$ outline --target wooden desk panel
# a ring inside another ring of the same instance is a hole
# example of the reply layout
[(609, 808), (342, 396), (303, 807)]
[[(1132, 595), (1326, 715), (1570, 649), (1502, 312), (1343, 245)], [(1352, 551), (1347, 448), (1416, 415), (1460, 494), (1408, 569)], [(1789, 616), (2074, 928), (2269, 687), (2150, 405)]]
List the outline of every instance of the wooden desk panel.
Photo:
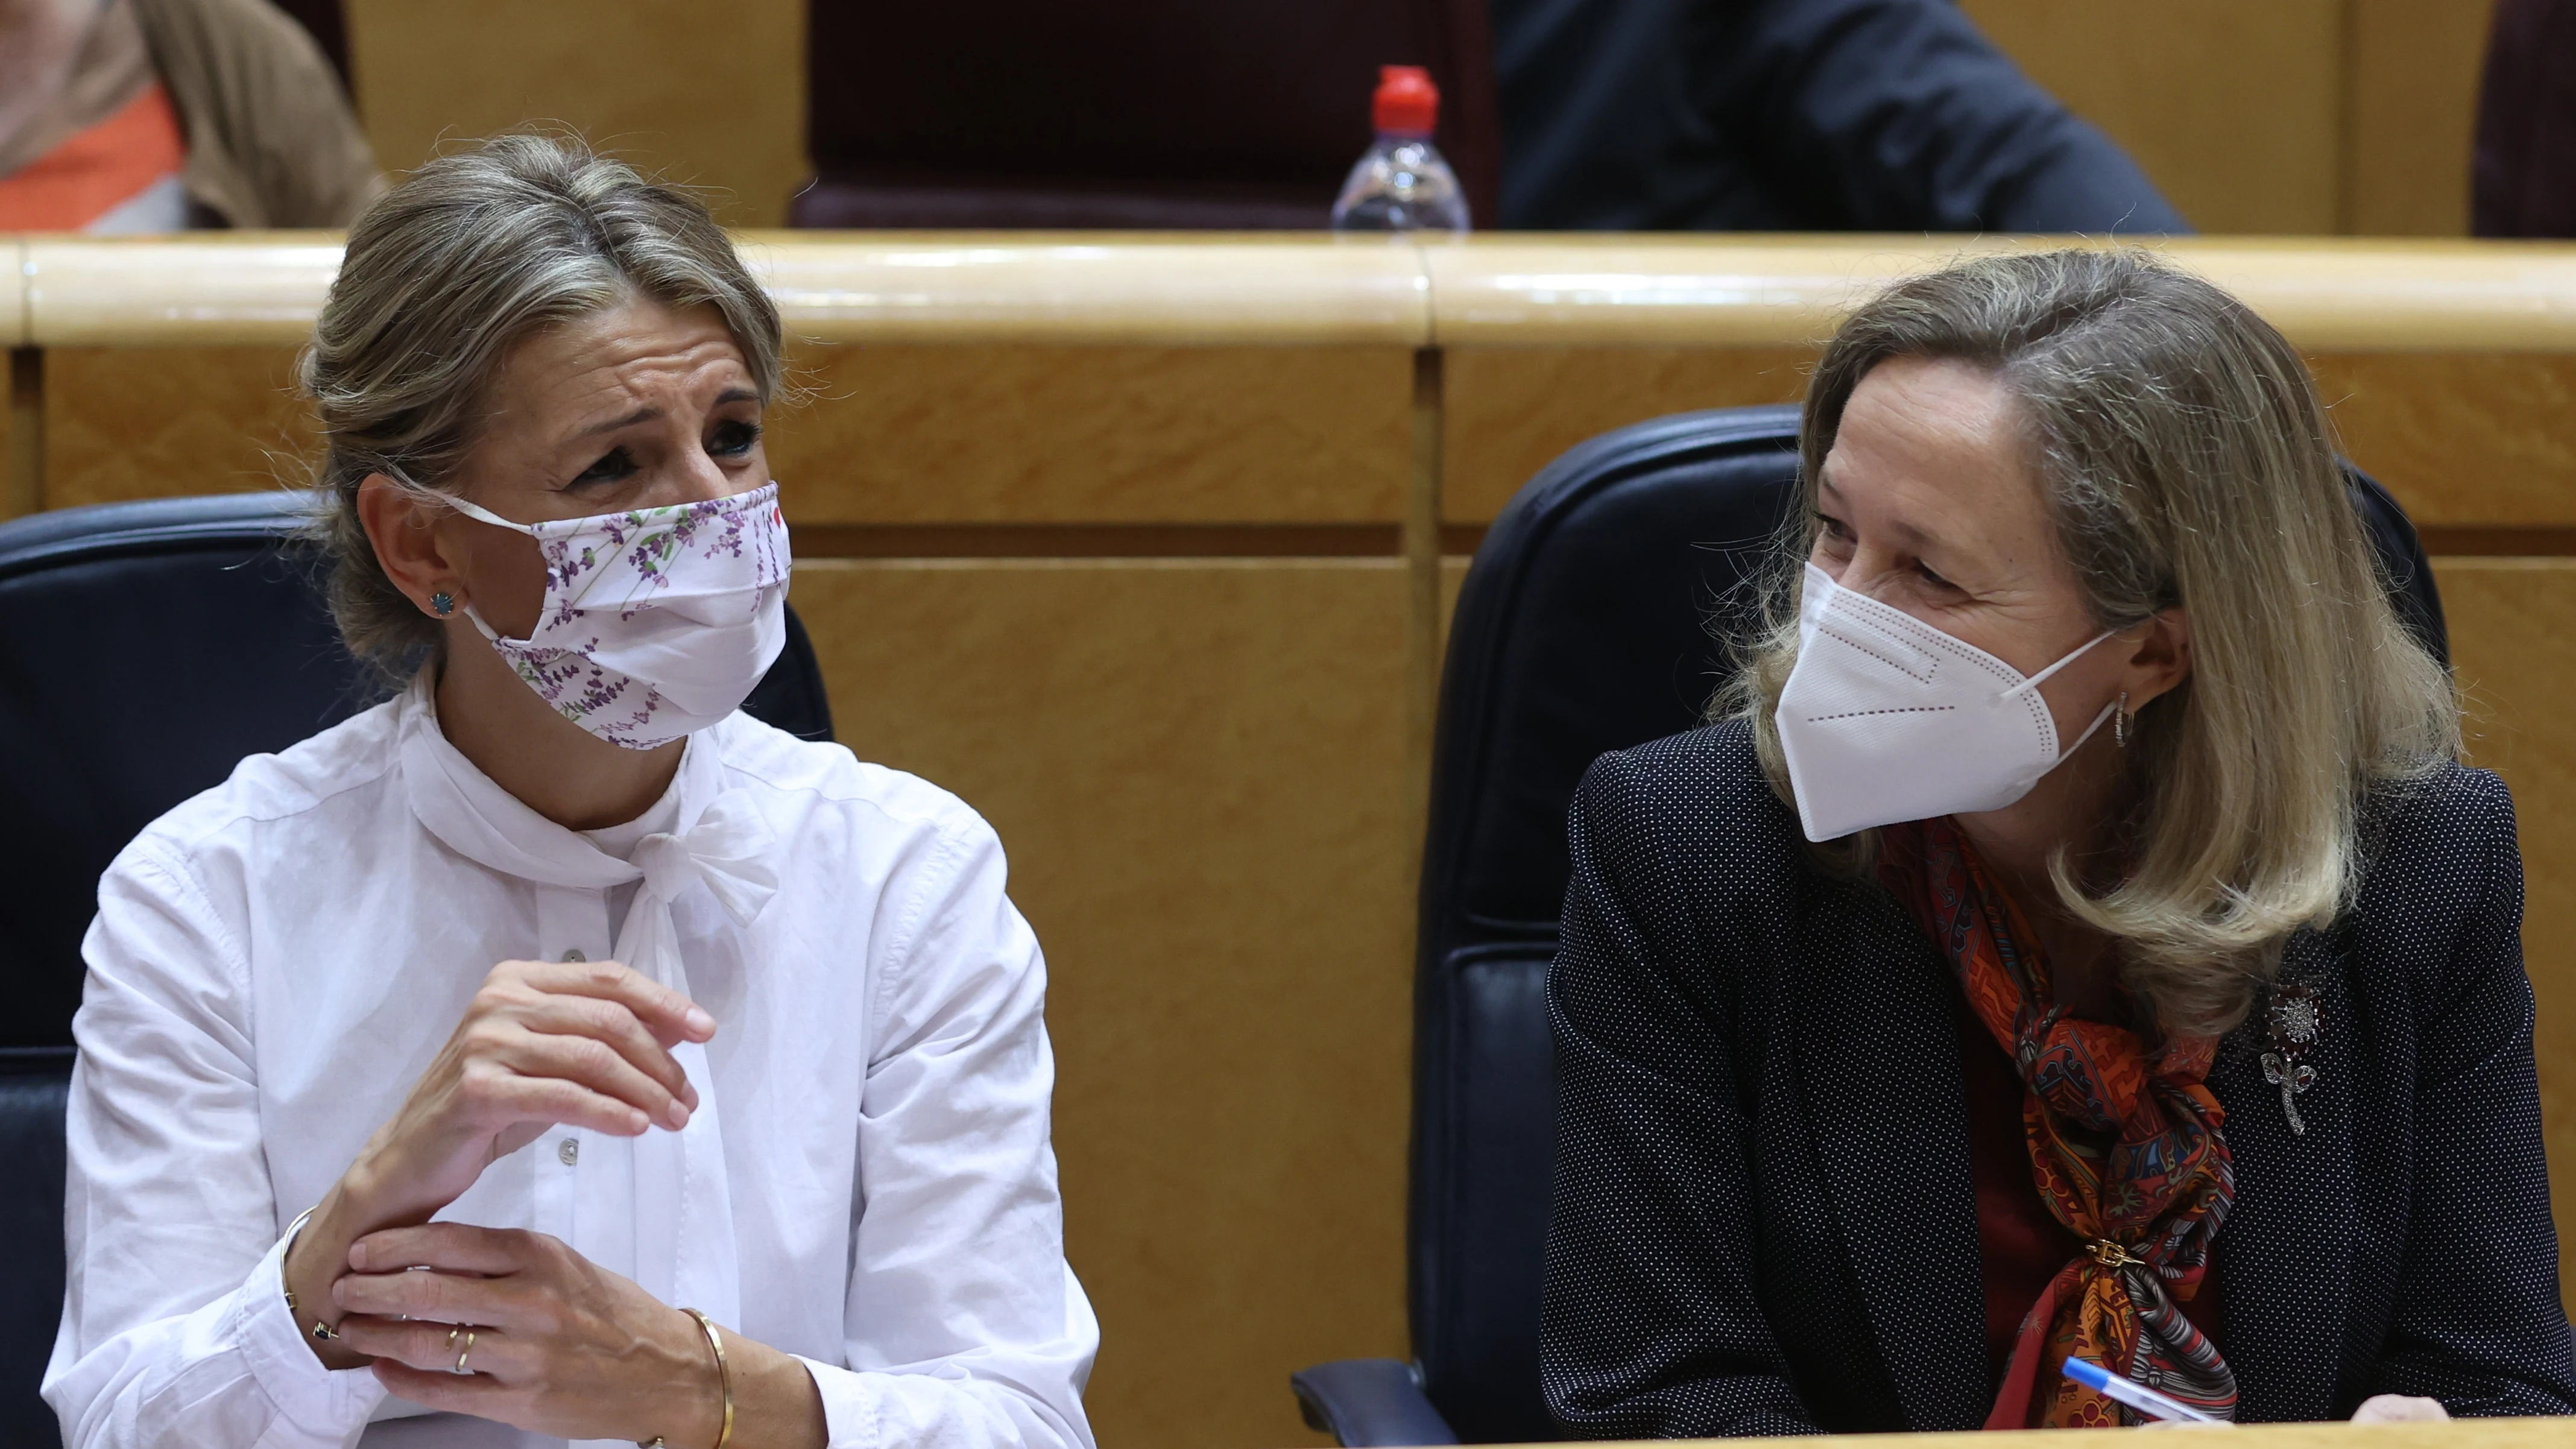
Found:
[[(2453, 645), (2456, 672), (2468, 700), (2471, 762), (2501, 774), (2514, 794), (2526, 880), (2524, 951), (2536, 1001), (2535, 1047), (2557, 1225), (2561, 1244), (2576, 1243), (2576, 559), (2444, 558), (2434, 562)], [(2562, 1295), (2576, 1305), (2576, 1258), (2561, 1254)]]
[(42, 501), (49, 508), (148, 498), (256, 490), (304, 483), (303, 465), (315, 449), (309, 413), (292, 392), (295, 348), (287, 346), (159, 348), (59, 347), (45, 351), (47, 462)]
[(1145, 1449), (1315, 1442), (1299, 1423), (1286, 1374), (1317, 1360), (1405, 1353), (1403, 1236), (1409, 1086), (1412, 844), (1403, 831), (1405, 573), (1391, 560), (811, 560), (798, 565), (792, 595), (817, 644), (841, 738), (863, 758), (919, 772), (984, 812), (1011, 853), (1013, 897), (1036, 928), (1051, 966), (1049, 1021), (1059, 1067), (1055, 1130), (1067, 1206), (1069, 1256), (1101, 1316), (1106, 1344), (1087, 1400), (1102, 1443)]
[(1517, 490), (1564, 450), (1610, 429), (1673, 413), (1712, 408), (1800, 401), (1817, 349), (1809, 348), (1569, 347), (1461, 347), (1445, 353), (1443, 522), (1488, 524)]
[(2349, 455), (2389, 486), (2421, 526), (2567, 526), (2576, 523), (2576, 356), (2443, 353), (2353, 353), (2316, 356), (2311, 363)]
[[(2349, 456), (2391, 488), (2419, 524), (2434, 528), (2576, 528), (2576, 354), (2318, 353), (2310, 361)], [(1565, 347), (1458, 347), (1447, 352), (1445, 522), (1488, 523), (1515, 492), (1563, 450), (1609, 429), (1678, 411), (1801, 400), (1816, 348)]]
[(806, 403), (770, 413), (770, 455), (791, 518), (802, 524), (955, 523), (1396, 523), (1404, 514), (1412, 392), (1411, 350), (1392, 346), (1234, 348), (993, 346), (803, 346), (790, 354)]
[[(791, 518), (800, 524), (1397, 523), (1403, 515), (1411, 429), (1411, 351), (1388, 347), (1222, 349), (986, 347), (805, 347), (790, 353), (803, 401), (770, 413), (770, 453)], [(307, 409), (292, 395), (294, 348), (255, 347), (57, 348), (46, 350), (47, 507), (250, 489), (296, 480), (316, 441)]]
[(2049, 0), (1964, 0), (1961, 8), (2041, 84), (2116, 139), (2194, 225), (2209, 232), (2322, 233), (2338, 230), (2344, 114), (2351, 64), (2343, 34), (2348, 0), (2273, 0), (2251, 6), (2234, 0), (2166, 0), (2151, 8), (2100, 7)]

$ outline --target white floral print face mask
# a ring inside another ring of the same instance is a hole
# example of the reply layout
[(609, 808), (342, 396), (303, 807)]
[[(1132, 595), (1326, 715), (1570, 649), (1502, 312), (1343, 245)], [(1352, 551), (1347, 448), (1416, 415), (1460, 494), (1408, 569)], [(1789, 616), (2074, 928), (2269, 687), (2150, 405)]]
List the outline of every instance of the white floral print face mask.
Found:
[(467, 602), (465, 614), (523, 681), (560, 714), (602, 739), (630, 749), (652, 749), (719, 722), (741, 705), (785, 647), (784, 605), (792, 559), (774, 481), (756, 490), (705, 502), (530, 524), (512, 522), (458, 497), (447, 500), (468, 517), (529, 536), (537, 542), (548, 572), (538, 625), (525, 641), (503, 637)]

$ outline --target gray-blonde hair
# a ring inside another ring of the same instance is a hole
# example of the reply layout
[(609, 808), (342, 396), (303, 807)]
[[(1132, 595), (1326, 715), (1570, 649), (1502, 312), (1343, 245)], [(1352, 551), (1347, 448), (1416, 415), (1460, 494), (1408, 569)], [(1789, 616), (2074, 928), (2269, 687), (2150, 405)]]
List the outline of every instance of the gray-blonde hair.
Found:
[(298, 365), (299, 384), (316, 409), (325, 450), (314, 478), (322, 497), (310, 529), (330, 559), (329, 602), (351, 652), (397, 679), (437, 652), (442, 629), (395, 588), (382, 569), (357, 513), (357, 488), (372, 473), (407, 487), (448, 490), (489, 409), (488, 389), (507, 354), (528, 335), (640, 296), (680, 309), (712, 304), (724, 319), (764, 402), (781, 388), (782, 331), (778, 313), (704, 206), (688, 194), (594, 153), (576, 137), (507, 134), (432, 160), (367, 208), (352, 225), (343, 262)]
[[(2017, 403), (2067, 552), (2098, 630), (2125, 629), (2177, 604), (2187, 611), (2193, 640), (2190, 678), (2138, 711), (2129, 751), (2134, 803), (2118, 827), (2122, 876), (2098, 892), (2076, 881), (2061, 850), (2050, 865), (2061, 907), (2116, 940), (2123, 983), (2168, 1032), (2216, 1033), (2243, 1019), (2293, 931), (2329, 924), (2359, 871), (2364, 797), (2459, 756), (2459, 703), (2448, 674), (2396, 617), (2345, 484), (2327, 417), (2302, 359), (2279, 332), (2226, 292), (2132, 248), (1991, 256), (1897, 283), (1856, 310), (1828, 344), (1806, 394), (1801, 439), (1801, 509), (1784, 534), (1768, 584), (1769, 622), (1712, 712), (1748, 719), (1773, 787), (1790, 795), (1774, 714), (1796, 652), (1795, 590), (1815, 536), (1815, 486), (1852, 392), (1873, 367), (1895, 358), (1954, 359), (1987, 370)], [(1821, 848), (1823, 859), (1847, 873), (1866, 873), (1876, 853), (1875, 831)]]

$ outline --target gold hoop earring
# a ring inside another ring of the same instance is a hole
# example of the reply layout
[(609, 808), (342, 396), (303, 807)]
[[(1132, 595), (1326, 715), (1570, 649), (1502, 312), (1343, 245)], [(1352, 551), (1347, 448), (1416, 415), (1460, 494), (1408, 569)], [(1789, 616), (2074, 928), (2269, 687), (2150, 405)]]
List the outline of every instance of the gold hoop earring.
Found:
[(2115, 705), (2113, 718), (2115, 744), (2122, 749), (2128, 748), (2133, 732), (2131, 721), (2133, 717), (2128, 708), (2128, 693), (2123, 691)]

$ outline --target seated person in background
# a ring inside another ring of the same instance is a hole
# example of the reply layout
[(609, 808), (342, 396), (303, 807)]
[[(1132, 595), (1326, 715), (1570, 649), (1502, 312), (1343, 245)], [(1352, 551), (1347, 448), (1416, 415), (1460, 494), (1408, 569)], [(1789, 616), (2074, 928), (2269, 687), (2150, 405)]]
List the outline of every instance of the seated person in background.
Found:
[(345, 227), (381, 188), (374, 161), (336, 75), (306, 32), (265, 0), (0, 0), (0, 229), (140, 233), (203, 227)]
[(1062, 1253), (1041, 958), (987, 824), (942, 790), (758, 723), (736, 709), (782, 650), (789, 553), (760, 429), (781, 377), (779, 316), (700, 205), (568, 143), (523, 134), (431, 162), (359, 218), (302, 367), (328, 449), (320, 471), (338, 622), (354, 651), (409, 677), (401, 695), (278, 756), (261, 756), (143, 832), (102, 879), (69, 1104), (68, 1301), (44, 1388), (70, 1446), (537, 1445), (577, 1439), (701, 1445), (1090, 1449), (1081, 1398), (1098, 1328)]
[(1990, 257), (1891, 287), (1842, 326), (1811, 379), (1802, 432), (1803, 517), (1778, 559), (1780, 612), (1705, 728), (1597, 760), (1571, 808), (1572, 875), (1548, 995), (1559, 1082), (1558, 1151), (1542, 1325), (1543, 1385), (1554, 1412), (1582, 1434), (1621, 1437), (2113, 1425), (2129, 1412), (2058, 1372), (2074, 1355), (2228, 1419), (2567, 1414), (2576, 1400), (2538, 1117), (2513, 806), (2496, 777), (2462, 767), (2454, 688), (2387, 599), (2300, 354), (2232, 297), (2130, 251)]
[(1948, 0), (1493, 0), (1491, 18), (1503, 133), (1502, 226), (1511, 229), (2017, 231), (2141, 234), (2189, 231), (2188, 224), (2118, 146), (2027, 78)]
[(2486, 237), (2576, 237), (2576, 0), (2499, 0), (2493, 7), (2481, 80), (2472, 161), (2471, 234)]

